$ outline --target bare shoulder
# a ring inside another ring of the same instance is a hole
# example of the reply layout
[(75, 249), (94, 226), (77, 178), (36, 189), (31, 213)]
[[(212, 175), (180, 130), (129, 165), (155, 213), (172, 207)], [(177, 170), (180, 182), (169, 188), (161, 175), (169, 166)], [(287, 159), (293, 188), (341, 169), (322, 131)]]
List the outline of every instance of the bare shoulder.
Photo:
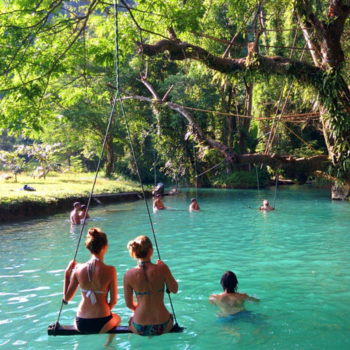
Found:
[(126, 271), (124, 275), (124, 279), (128, 279), (133, 277), (132, 276), (136, 273), (136, 269), (134, 268), (131, 269)]
[(74, 268), (74, 272), (77, 273), (75, 272), (79, 272), (87, 265), (84, 263), (77, 263)]
[(116, 268), (112, 265), (106, 265), (106, 269), (107, 268), (109, 273), (117, 274), (116, 273)]

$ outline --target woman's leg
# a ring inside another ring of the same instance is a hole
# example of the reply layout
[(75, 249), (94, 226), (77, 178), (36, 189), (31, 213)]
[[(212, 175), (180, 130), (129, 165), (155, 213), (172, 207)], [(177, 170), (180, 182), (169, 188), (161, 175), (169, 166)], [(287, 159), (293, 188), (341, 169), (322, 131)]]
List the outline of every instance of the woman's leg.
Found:
[[(121, 320), (120, 316), (114, 313), (112, 313), (112, 319), (104, 325), (100, 332), (100, 334), (103, 333), (105, 333), (112, 329), (120, 324)], [(106, 341), (105, 346), (111, 344), (115, 336), (115, 334), (108, 334), (107, 343)]]

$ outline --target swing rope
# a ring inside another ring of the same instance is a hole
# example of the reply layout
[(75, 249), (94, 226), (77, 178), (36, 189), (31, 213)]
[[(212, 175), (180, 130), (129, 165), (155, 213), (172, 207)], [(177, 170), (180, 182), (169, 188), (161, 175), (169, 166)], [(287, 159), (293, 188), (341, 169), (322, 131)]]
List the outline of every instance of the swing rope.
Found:
[(198, 175), (196, 175), (197, 178), (201, 176), (206, 173), (222, 164), (222, 163), (226, 161), (226, 159), (225, 159), (216, 165), (212, 167), (206, 171)]
[[(101, 161), (105, 147), (111, 124), (113, 119), (113, 116), (116, 104), (116, 93), (115, 96), (110, 115), (105, 135), (100, 155), (97, 166), (93, 183), (90, 193), (85, 214), (78, 241), (73, 260), (76, 260), (77, 255), (81, 240), (83, 232), (85, 227), (86, 219), (91, 202), (98, 175), (98, 174), (100, 167)], [(54, 335), (56, 335), (56, 327), (58, 326), (63, 307), (63, 305), (68, 303), (63, 299), (62, 300), (60, 308), (58, 315), (57, 320), (54, 327)]]
[(256, 172), (257, 181), (258, 191), (258, 196), (260, 202), (260, 190), (259, 181), (258, 170), (257, 166), (255, 166)]
[(195, 185), (196, 191), (196, 200), (198, 196), (198, 177), (197, 168), (196, 155), (194, 143), (193, 142), (193, 147), (194, 161), (195, 175), (196, 173), (195, 177), (196, 181)]
[(278, 180), (279, 176), (280, 175), (276, 174), (276, 179), (275, 190), (274, 203), (273, 208), (276, 209), (275, 205), (276, 201), (277, 192)]
[[(123, 117), (127, 132), (131, 150), (138, 178), (141, 186), (143, 197), (145, 204), (153, 236), (156, 248), (158, 255), (160, 261), (161, 259), (160, 253), (159, 249), (149, 208), (146, 198), (144, 188), (139, 169), (138, 164), (133, 145), (124, 107), (121, 95), (120, 96), (119, 75), (120, 77), (119, 70), (119, 45), (118, 40), (119, 36), (118, 29), (118, 13), (117, 9), (116, 0), (114, 0), (115, 20), (115, 28), (116, 36), (115, 34), (116, 54), (116, 99), (119, 99), (120, 107)], [(170, 293), (168, 293), (169, 300), (173, 314), (175, 325), (173, 326), (178, 326), (176, 317), (171, 298)]]
[[(119, 99), (121, 106), (121, 108), (126, 126), (134, 160), (142, 190), (143, 196), (146, 206), (151, 227), (157, 251), (159, 259), (160, 261), (161, 259), (157, 241), (154, 230), (153, 224), (151, 218), (149, 209), (145, 194), (144, 187), (141, 179), (139, 170), (134, 150), (132, 143), (129, 129), (122, 101), (120, 94), (119, 85), (119, 57), (118, 34), (118, 13), (117, 9), (116, 0), (114, 0), (115, 20), (115, 29), (116, 37), (115, 35), (116, 53), (116, 85), (117, 89), (113, 99), (113, 103), (107, 127), (101, 151), (97, 166), (93, 183), (91, 191), (89, 197), (86, 211), (85, 215), (81, 229), (76, 249), (73, 260), (76, 260), (77, 255), (85, 225), (86, 219), (91, 202), (99, 171), (102, 158), (110, 128), (113, 118), (114, 111), (116, 106), (116, 103)], [(54, 324), (53, 331), (55, 337), (56, 331), (59, 325), (59, 320), (63, 309), (63, 305), (68, 303), (62, 298), (61, 304), (56, 323)], [(173, 314), (175, 322), (174, 326), (178, 326), (177, 321), (170, 294), (168, 292), (169, 299)]]

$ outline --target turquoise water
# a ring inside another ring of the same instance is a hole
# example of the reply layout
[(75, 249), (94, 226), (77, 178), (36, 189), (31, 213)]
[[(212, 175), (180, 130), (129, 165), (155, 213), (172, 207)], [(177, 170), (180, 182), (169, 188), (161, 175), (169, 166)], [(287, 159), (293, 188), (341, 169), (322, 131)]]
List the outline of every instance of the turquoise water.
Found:
[[(189, 198), (195, 194), (184, 190), (177, 196), (164, 198), (165, 205), (173, 207), (173, 211), (163, 211), (152, 215), (162, 260), (168, 264), (179, 283), (179, 293), (171, 297), (179, 324), (187, 329), (181, 334), (170, 334), (160, 337), (144, 338), (133, 335), (117, 335), (112, 345), (119, 349), (218, 349), (230, 347), (243, 349), (350, 349), (350, 301), (349, 243), (350, 203), (331, 202), (329, 191), (304, 187), (283, 187), (278, 190), (275, 212), (265, 213), (249, 209), (245, 205), (257, 208), (260, 203), (257, 190), (200, 190), (197, 197), (203, 212), (188, 213)], [(1, 225), (0, 290), (0, 347), (24, 349), (101, 349), (106, 339), (106, 335), (59, 337), (47, 337), (47, 326), (56, 320), (62, 297), (63, 271), (74, 255), (79, 231), (71, 233), (67, 215), (59, 215), (18, 223)], [(131, 313), (125, 307), (122, 284), (124, 271), (135, 266), (126, 249), (127, 242), (140, 234), (152, 235), (143, 201), (92, 208), (90, 213), (94, 220), (86, 227), (99, 226), (108, 234), (110, 249), (106, 256), (106, 263), (117, 267), (119, 296), (115, 311), (120, 314), (125, 325)], [(221, 292), (220, 277), (227, 270), (235, 271), (239, 281), (239, 290), (261, 298), (260, 304), (246, 304), (250, 314), (239, 319), (225, 319), (218, 317), (218, 309), (208, 303), (209, 294)], [(64, 308), (60, 320), (60, 324), (72, 324), (80, 293)], [(82, 244), (78, 254), (78, 261), (86, 261), (90, 256)], [(273, 205), (274, 189), (261, 191), (261, 199), (268, 198)]]

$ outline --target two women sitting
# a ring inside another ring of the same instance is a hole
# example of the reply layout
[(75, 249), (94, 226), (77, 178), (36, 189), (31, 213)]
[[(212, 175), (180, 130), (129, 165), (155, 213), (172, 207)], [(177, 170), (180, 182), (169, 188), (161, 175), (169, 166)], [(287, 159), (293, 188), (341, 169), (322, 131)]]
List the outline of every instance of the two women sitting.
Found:
[[(91, 259), (86, 263), (77, 265), (74, 259), (69, 263), (65, 271), (64, 288), (63, 293), (65, 302), (69, 302), (74, 296), (80, 284), (82, 298), (77, 311), (75, 321), (75, 327), (79, 332), (91, 334), (105, 333), (111, 330), (120, 323), (120, 317), (111, 311), (117, 302), (117, 277), (115, 268), (104, 264), (103, 260), (108, 248), (107, 235), (97, 228), (93, 228), (88, 231), (85, 245), (91, 253)], [(158, 260), (156, 264), (152, 264), (153, 248), (150, 239), (145, 236), (139, 236), (134, 241), (130, 241), (127, 246), (132, 257), (138, 260), (138, 265), (125, 273), (124, 280), (124, 290), (126, 304), (134, 313), (129, 322), (130, 330), (136, 334), (143, 335), (159, 335), (169, 332), (173, 326), (173, 319), (164, 304), (164, 289), (166, 285), (167, 292), (177, 293), (178, 286), (167, 265)], [(114, 335), (110, 333), (106, 344), (110, 344), (113, 339)], [(134, 291), (137, 301), (134, 300), (133, 293)], [(71, 275), (73, 268), (75, 272)]]

